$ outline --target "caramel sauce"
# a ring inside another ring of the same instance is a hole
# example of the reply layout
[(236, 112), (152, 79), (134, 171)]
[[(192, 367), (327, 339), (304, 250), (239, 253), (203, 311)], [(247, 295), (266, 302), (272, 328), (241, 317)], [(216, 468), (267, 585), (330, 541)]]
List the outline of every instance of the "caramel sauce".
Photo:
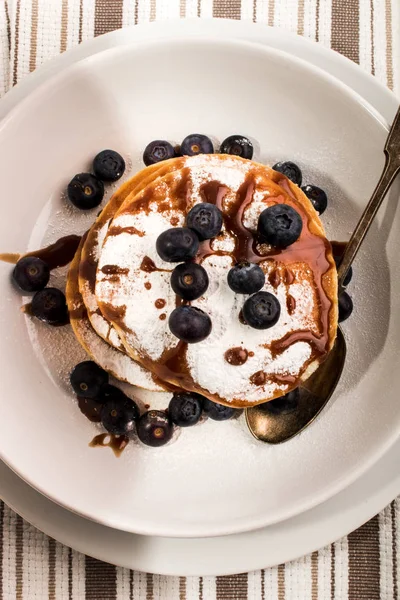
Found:
[(110, 275), (125, 275), (129, 273), (129, 268), (123, 268), (116, 265), (104, 265), (101, 270), (103, 274)]
[(130, 235), (139, 235), (137, 236), (142, 237), (146, 234), (145, 233), (132, 226), (123, 227), (121, 226), (115, 226), (115, 225), (110, 227), (107, 233), (107, 235), (114, 236), (118, 235), (122, 233), (126, 233)]
[(129, 442), (129, 437), (122, 435), (115, 435), (107, 433), (103, 433), (95, 436), (89, 444), (90, 447), (108, 447), (112, 449), (116, 457), (119, 457), (128, 444)]
[(294, 274), (290, 269), (286, 268), (285, 270), (283, 279), (285, 284), (287, 285), (291, 285), (295, 280), (295, 276)]
[(158, 268), (150, 257), (146, 256), (145, 256), (142, 261), (140, 268), (143, 271), (148, 273), (157, 272), (171, 272), (167, 269)]
[(176, 226), (178, 226), (179, 222), (179, 218), (176, 216), (172, 216), (170, 220), (171, 225), (175, 227)]
[(296, 301), (294, 297), (289, 294), (288, 293), (286, 301), (287, 307), (287, 308), (289, 315), (293, 314), (294, 310), (295, 312), (296, 305)]
[(251, 383), (257, 386), (261, 386), (265, 384), (267, 380), (267, 377), (265, 373), (261, 370), (260, 370), (251, 375), (249, 379)]
[(247, 323), (244, 318), (243, 313), (243, 312), (241, 309), (238, 316), (239, 321), (244, 325), (247, 325)]
[(275, 288), (276, 288), (280, 285), (281, 281), (281, 276), (279, 270), (280, 269), (273, 269), (269, 275), (268, 279), (270, 284)]
[(33, 316), (32, 309), (32, 303), (30, 302), (21, 306), (21, 312), (28, 315)]
[(148, 290), (150, 290), (152, 286), (150, 282), (145, 282), (144, 287)]
[(15, 253), (0, 253), (0, 261), (2, 261), (11, 264), (16, 264), (18, 261), (22, 256), (21, 254)]
[(253, 351), (249, 351), (248, 354), (249, 357), (254, 357), (254, 352)]
[(165, 314), (167, 313), (162, 313), (159, 317), (160, 320), (165, 320), (167, 315)]
[(226, 361), (230, 364), (234, 366), (239, 366), (244, 364), (247, 360), (249, 354), (247, 350), (241, 347), (235, 347), (226, 351), (224, 356)]
[(161, 298), (160, 298), (156, 300), (154, 304), (157, 309), (161, 309), (165, 307), (166, 304), (166, 300)]
[(46, 262), (51, 270), (64, 266), (70, 263), (74, 257), (81, 240), (81, 236), (75, 235), (69, 235), (59, 239), (54, 243), (42, 249), (27, 253), (23, 256), (33, 256), (41, 259)]

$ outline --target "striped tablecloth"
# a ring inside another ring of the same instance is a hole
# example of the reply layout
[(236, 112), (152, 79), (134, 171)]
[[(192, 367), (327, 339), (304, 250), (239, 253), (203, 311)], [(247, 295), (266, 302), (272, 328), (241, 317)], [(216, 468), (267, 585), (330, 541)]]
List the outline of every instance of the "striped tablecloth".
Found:
[[(292, 563), (260, 571), (227, 577), (167, 577), (135, 572), (105, 564), (71, 550), (46, 536), (15, 514), (5, 504), (0, 504), (0, 599), (29, 600), (33, 599), (142, 600), (164, 599), (173, 600), (262, 600), (391, 600), (397, 598), (400, 579), (398, 554), (400, 530), (400, 497), (363, 527), (332, 545)], [(85, 40), (115, 29), (157, 19), (223, 17), (256, 21), (298, 33), (338, 51), (355, 61), (400, 95), (400, 0), (8, 0), (0, 0), (0, 96), (45, 61)]]

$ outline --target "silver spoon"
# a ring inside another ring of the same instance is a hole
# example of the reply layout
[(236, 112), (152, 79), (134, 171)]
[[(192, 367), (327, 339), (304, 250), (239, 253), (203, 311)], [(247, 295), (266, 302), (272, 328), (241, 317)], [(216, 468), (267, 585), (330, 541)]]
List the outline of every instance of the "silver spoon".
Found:
[[(246, 410), (246, 420), (251, 433), (260, 441), (272, 444), (278, 444), (290, 439), (305, 429), (320, 413), (332, 395), (340, 378), (344, 365), (346, 353), (346, 343), (341, 329), (339, 326), (335, 344), (326, 359), (312, 376), (299, 386), (299, 402), (295, 407), (285, 406), (284, 402), (278, 409), (274, 403), (266, 403)], [(390, 129), (384, 148), (386, 159), (383, 171), (371, 198), (362, 215), (346, 247), (338, 269), (338, 295), (342, 293), (344, 289), (343, 283), (350, 267), (370, 227), (372, 222), (388, 191), (400, 169), (400, 107)]]

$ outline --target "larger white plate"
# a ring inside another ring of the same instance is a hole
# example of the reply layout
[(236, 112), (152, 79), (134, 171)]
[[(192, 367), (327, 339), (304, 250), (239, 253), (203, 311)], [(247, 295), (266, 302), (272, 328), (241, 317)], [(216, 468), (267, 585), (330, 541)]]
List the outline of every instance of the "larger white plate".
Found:
[[(7, 503), (37, 526), (59, 540), (93, 556), (128, 567), (153, 572), (169, 574), (200, 575), (225, 574), (259, 568), (287, 561), (330, 542), (360, 525), (387, 504), (400, 491), (400, 481), (398, 473), (399, 444), (397, 442), (370, 471), (343, 492), (316, 508), (298, 517), (261, 530), (227, 537), (201, 540), (164, 539), (134, 536), (118, 531), (113, 531), (74, 515), (47, 500), (30, 488), (0, 464), (0, 495)], [(368, 76), (342, 57), (302, 38), (274, 30), (263, 26), (250, 25), (243, 23), (214, 21), (206, 25), (217, 35), (239, 36), (276, 45), (323, 67), (330, 73), (340, 72), (341, 80), (350, 79), (355, 89), (366, 95), (377, 109), (390, 121), (397, 106), (397, 100), (373, 78)], [(46, 79), (47, 75), (91, 52), (95, 53), (111, 45), (126, 44), (137, 38), (159, 36), (163, 30), (153, 25), (115, 32), (96, 39), (53, 61), (29, 77), (10, 94), (15, 99), (7, 104), (9, 108), (35, 87), (38, 81)], [(184, 33), (197, 34), (203, 31), (201, 22), (184, 23)], [(182, 35), (182, 21), (168, 26), (168, 32), (173, 36)]]
[[(49, 357), (46, 335), (37, 356), (12, 297), (1, 305), (3, 395), (0, 402), (1, 457), (28, 482), (56, 501), (81, 514), (117, 528), (150, 534), (200, 536), (243, 531), (290, 517), (326, 499), (355, 479), (386, 450), (399, 434), (400, 414), (395, 403), (396, 344), (398, 281), (389, 278), (389, 267), (396, 274), (399, 260), (393, 240), (398, 226), (391, 212), (371, 231), (354, 287), (358, 309), (349, 327), (350, 358), (336, 397), (320, 419), (301, 436), (278, 449), (257, 444), (237, 423), (209, 424), (183, 432), (175, 444), (158, 451), (131, 445), (118, 462), (111, 454), (87, 449), (94, 428), (83, 419), (67, 394), (57, 390), (54, 384), (64, 380), (70, 365), (63, 355), (48, 378), (43, 372), (42, 362)], [(100, 147), (113, 146), (135, 158), (149, 139), (160, 136), (178, 139), (195, 128), (223, 137), (235, 129), (246, 133), (259, 140), (262, 161), (291, 158), (303, 164), (306, 177), (328, 189), (331, 199), (331, 215), (326, 221), (332, 237), (346, 239), (359, 211), (371, 191), (381, 168), (385, 127), (360, 97), (317, 69), (284, 54), (258, 46), (211, 40), (165, 42), (110, 51), (78, 64), (35, 92), (7, 117), (0, 132), (0, 159), (4, 199), (13, 196), (12, 217), (9, 202), (4, 202), (1, 238), (6, 247), (28, 239), (35, 221), (34, 245), (61, 206), (57, 191)], [(383, 380), (387, 384), (385, 398), (379, 396)], [(375, 282), (376, 295), (363, 293)], [(16, 443), (15, 431), (25, 444)]]

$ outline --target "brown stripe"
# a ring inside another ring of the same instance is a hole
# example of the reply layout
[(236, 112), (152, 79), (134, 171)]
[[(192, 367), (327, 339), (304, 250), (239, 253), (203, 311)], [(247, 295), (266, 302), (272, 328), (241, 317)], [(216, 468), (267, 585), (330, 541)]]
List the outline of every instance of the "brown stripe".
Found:
[(185, 600), (186, 598), (186, 578), (184, 577), (179, 577), (179, 600)]
[(186, 0), (180, 0), (180, 16), (181, 18), (185, 18), (186, 16)]
[(201, 0), (197, 0), (197, 17), (201, 17)]
[(154, 588), (153, 575), (147, 572), (146, 577), (146, 600), (153, 600), (154, 598)]
[(95, 5), (94, 33), (95, 37), (121, 28), (123, 21), (123, 0), (109, 0), (105, 2), (102, 0), (96, 0)]
[(38, 0), (32, 0), (32, 7), (31, 26), (30, 49), (30, 57), (29, 68), (30, 72), (34, 71), (36, 67), (37, 42), (38, 18)]
[(85, 575), (86, 593), (85, 600), (99, 600), (99, 598), (107, 598), (107, 600), (116, 600), (117, 592), (116, 567), (112, 565), (102, 562), (87, 556), (85, 558)]
[(346, 0), (346, 3), (341, 0), (332, 0), (331, 48), (346, 56), (355, 62), (359, 63), (359, 0)]
[(386, 10), (386, 60), (387, 80), (387, 84), (390, 89), (393, 89), (393, 59), (392, 52), (393, 54), (392, 39), (392, 9), (391, 0), (386, 0), (385, 4)]
[(374, 0), (370, 0), (370, 26), (371, 48), (371, 72), (374, 76), (375, 74), (375, 56), (374, 35)]
[(257, 0), (253, 0), (253, 14), (252, 19), (254, 23), (257, 21)]
[(18, 60), (19, 40), (19, 36), (20, 14), (20, 6), (21, 0), (17, 0), (16, 7), (15, 35), (14, 38), (14, 54), (13, 77), (13, 85), (16, 85), (18, 78)]
[(155, 21), (156, 17), (156, 0), (150, 0), (150, 18), (149, 16), (150, 21)]
[(216, 578), (216, 596), (217, 600), (238, 600), (247, 599), (248, 595), (248, 573), (229, 576), (220, 576)]
[(318, 552), (316, 551), (312, 553), (311, 558), (311, 585), (312, 583), (311, 592), (311, 596), (312, 600), (318, 600)]
[(4, 503), (0, 501), (0, 600), (3, 600), (3, 541), (4, 521)]
[(398, 597), (398, 593), (397, 570), (397, 539), (396, 516), (396, 500), (394, 500), (391, 505), (391, 512), (392, 534), (392, 553), (393, 559), (392, 557), (393, 587), (393, 594), (395, 599), (399, 598)]
[(298, 3), (298, 24), (297, 31), (298, 35), (304, 35), (304, 10), (305, 0), (299, 0)]
[(133, 572), (131, 569), (129, 572), (129, 600), (134, 600), (134, 583)]
[(16, 555), (15, 559), (16, 579), (16, 600), (23, 600), (23, 519), (17, 514), (16, 521)]
[(135, 0), (134, 15), (134, 23), (137, 24), (138, 24), (139, 14), (139, 0)]
[(379, 538), (379, 524), (378, 515), (370, 521), (348, 536), (349, 558), (349, 598), (360, 600), (380, 600), (380, 561)]
[(222, 18), (241, 19), (241, 0), (213, 0), (213, 17)]
[(275, 7), (275, 0), (268, 0), (268, 24), (269, 26), (273, 26), (274, 25)]
[(283, 565), (279, 565), (278, 568), (278, 600), (285, 600), (285, 566)]
[(69, 600), (72, 600), (73, 596), (73, 573), (72, 554), (72, 550), (70, 547), (68, 557), (68, 590)]
[(261, 600), (265, 600), (265, 570), (261, 570)]
[(83, 34), (83, 0), (80, 0), (79, 15), (79, 31), (78, 38), (80, 44), (82, 42)]
[(335, 544), (331, 544), (331, 596), (331, 600), (335, 600)]
[(199, 580), (199, 600), (203, 600), (203, 577), (200, 577)]
[(4, 5), (5, 9), (5, 13), (7, 26), (7, 32), (8, 44), (9, 54), (11, 51), (11, 28), (9, 12), (8, 5), (8, 1), (6, 0)]
[(320, 0), (317, 0), (316, 3), (316, 40), (318, 43), (319, 39), (319, 32), (320, 14)]
[(60, 51), (61, 53), (65, 51), (67, 47), (68, 20), (68, 0), (62, 0), (62, 4), (61, 27)]
[(56, 580), (55, 578), (56, 556), (56, 544), (55, 539), (49, 538), (48, 546), (49, 558), (48, 584), (48, 600), (55, 600), (56, 596), (56, 588), (55, 584)]

